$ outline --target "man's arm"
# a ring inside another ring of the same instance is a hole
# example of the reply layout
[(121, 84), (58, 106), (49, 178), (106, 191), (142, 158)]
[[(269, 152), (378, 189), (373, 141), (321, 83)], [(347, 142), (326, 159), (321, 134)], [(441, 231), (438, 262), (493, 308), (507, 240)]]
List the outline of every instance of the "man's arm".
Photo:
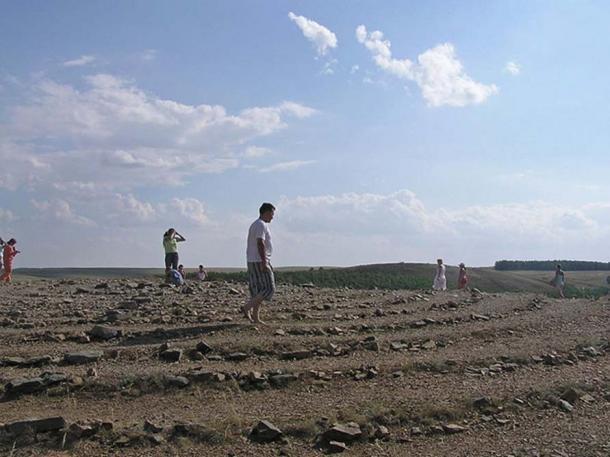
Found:
[(257, 244), (258, 252), (260, 256), (262, 262), (263, 268), (267, 269), (267, 262), (265, 244), (264, 239), (260, 238), (257, 239)]
[(180, 242), (186, 241), (186, 238), (177, 232), (175, 233), (176, 237), (176, 239), (179, 243)]

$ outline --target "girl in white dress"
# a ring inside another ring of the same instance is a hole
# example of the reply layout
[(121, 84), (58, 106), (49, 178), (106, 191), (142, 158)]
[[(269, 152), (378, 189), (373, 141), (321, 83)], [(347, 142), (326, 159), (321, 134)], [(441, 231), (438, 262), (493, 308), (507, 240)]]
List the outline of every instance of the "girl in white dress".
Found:
[(437, 259), (437, 265), (436, 274), (434, 278), (433, 287), (434, 290), (439, 290), (443, 291), (447, 289), (447, 283), (445, 273), (446, 269), (442, 259)]

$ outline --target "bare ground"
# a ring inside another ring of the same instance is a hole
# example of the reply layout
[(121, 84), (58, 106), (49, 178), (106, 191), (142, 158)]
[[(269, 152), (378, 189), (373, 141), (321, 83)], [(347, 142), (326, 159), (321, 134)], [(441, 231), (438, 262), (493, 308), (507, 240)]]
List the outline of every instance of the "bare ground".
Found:
[[(610, 456), (610, 361), (610, 303), (607, 298), (596, 300), (556, 300), (532, 294), (441, 293), (337, 290), (282, 286), (263, 314), (269, 325), (256, 327), (246, 322), (237, 311), (246, 296), (242, 286), (212, 283), (192, 286), (191, 294), (164, 287), (154, 281), (86, 280), (21, 282), (2, 289), (0, 305), (0, 384), (4, 386), (0, 403), (0, 423), (8, 424), (0, 434), (0, 452), (9, 455), (242, 456), (319, 455), (329, 450), (325, 445), (313, 446), (334, 423), (356, 422), (362, 433), (343, 454), (357, 456)], [(62, 416), (67, 424), (49, 432), (14, 432), (10, 424), (18, 420)], [(251, 428), (265, 418), (284, 432), (274, 443), (258, 444), (248, 438)], [(96, 324), (121, 331), (107, 340), (93, 337)], [(179, 362), (169, 362), (159, 353), (166, 342), (171, 350), (182, 350)], [(95, 360), (76, 365), (66, 354), (84, 351)], [(210, 347), (195, 351), (202, 340)]]

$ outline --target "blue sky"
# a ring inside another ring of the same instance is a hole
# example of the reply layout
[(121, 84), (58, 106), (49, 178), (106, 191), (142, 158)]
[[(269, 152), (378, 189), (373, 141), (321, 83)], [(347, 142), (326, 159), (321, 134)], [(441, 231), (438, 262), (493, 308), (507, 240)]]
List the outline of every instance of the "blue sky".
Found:
[(22, 251), (21, 266), (155, 266), (162, 260), (160, 233), (173, 225), (189, 239), (180, 252), (186, 265), (242, 266), (245, 233), (262, 200), (279, 206), (274, 228), (277, 265), (339, 265), (392, 261), (432, 261), (441, 255), (450, 263), (487, 265), (500, 258), (571, 258), (607, 260), (602, 246), (610, 233), (608, 166), (610, 86), (607, 82), (610, 5), (602, 1), (422, 2), (388, 1), (251, 1), (0, 2), (0, 194), (0, 233), (18, 238)]

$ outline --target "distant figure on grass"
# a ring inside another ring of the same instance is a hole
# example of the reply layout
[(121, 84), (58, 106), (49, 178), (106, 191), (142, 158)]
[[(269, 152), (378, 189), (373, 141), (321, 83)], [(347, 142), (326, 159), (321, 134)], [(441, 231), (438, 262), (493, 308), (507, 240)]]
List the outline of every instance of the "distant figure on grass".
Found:
[(12, 279), (12, 272), (13, 260), (16, 255), (20, 253), (15, 247), (17, 241), (13, 238), (4, 244), (3, 251), (3, 263), (4, 269), (3, 273), (0, 277), (0, 282), (5, 282), (9, 283)]
[(163, 245), (165, 253), (165, 268), (166, 276), (168, 276), (169, 271), (172, 269), (177, 270), (178, 268), (179, 259), (177, 247), (177, 243), (185, 241), (187, 240), (181, 235), (173, 228), (170, 228), (164, 233), (163, 238)]
[(445, 266), (442, 259), (437, 259), (437, 266), (433, 284), (433, 289), (443, 291), (447, 289), (447, 283), (445, 274), (446, 270)]
[(242, 309), (246, 318), (255, 323), (266, 324), (260, 320), (260, 309), (263, 301), (272, 299), (275, 291), (275, 281), (273, 269), (270, 260), (273, 250), (270, 230), (269, 225), (274, 216), (275, 208), (271, 203), (263, 203), (259, 210), (259, 218), (251, 224), (248, 234), (247, 243), (247, 262), (250, 294), (250, 298)]
[(185, 283), (186, 279), (186, 272), (184, 271), (184, 267), (182, 264), (178, 266), (178, 271), (182, 277), (182, 278)]
[(197, 277), (198, 281), (203, 281), (205, 280), (207, 276), (207, 272), (204, 269), (203, 265), (199, 265), (199, 268), (197, 272)]
[(561, 298), (565, 298), (564, 292), (565, 286), (565, 275), (562, 269), (561, 270), (561, 265), (557, 264), (555, 272), (555, 276), (550, 284), (554, 287), (558, 289)]
[(460, 263), (459, 268), (458, 285), (458, 289), (464, 289), (468, 286), (469, 279), (467, 275), (466, 270), (464, 263)]

